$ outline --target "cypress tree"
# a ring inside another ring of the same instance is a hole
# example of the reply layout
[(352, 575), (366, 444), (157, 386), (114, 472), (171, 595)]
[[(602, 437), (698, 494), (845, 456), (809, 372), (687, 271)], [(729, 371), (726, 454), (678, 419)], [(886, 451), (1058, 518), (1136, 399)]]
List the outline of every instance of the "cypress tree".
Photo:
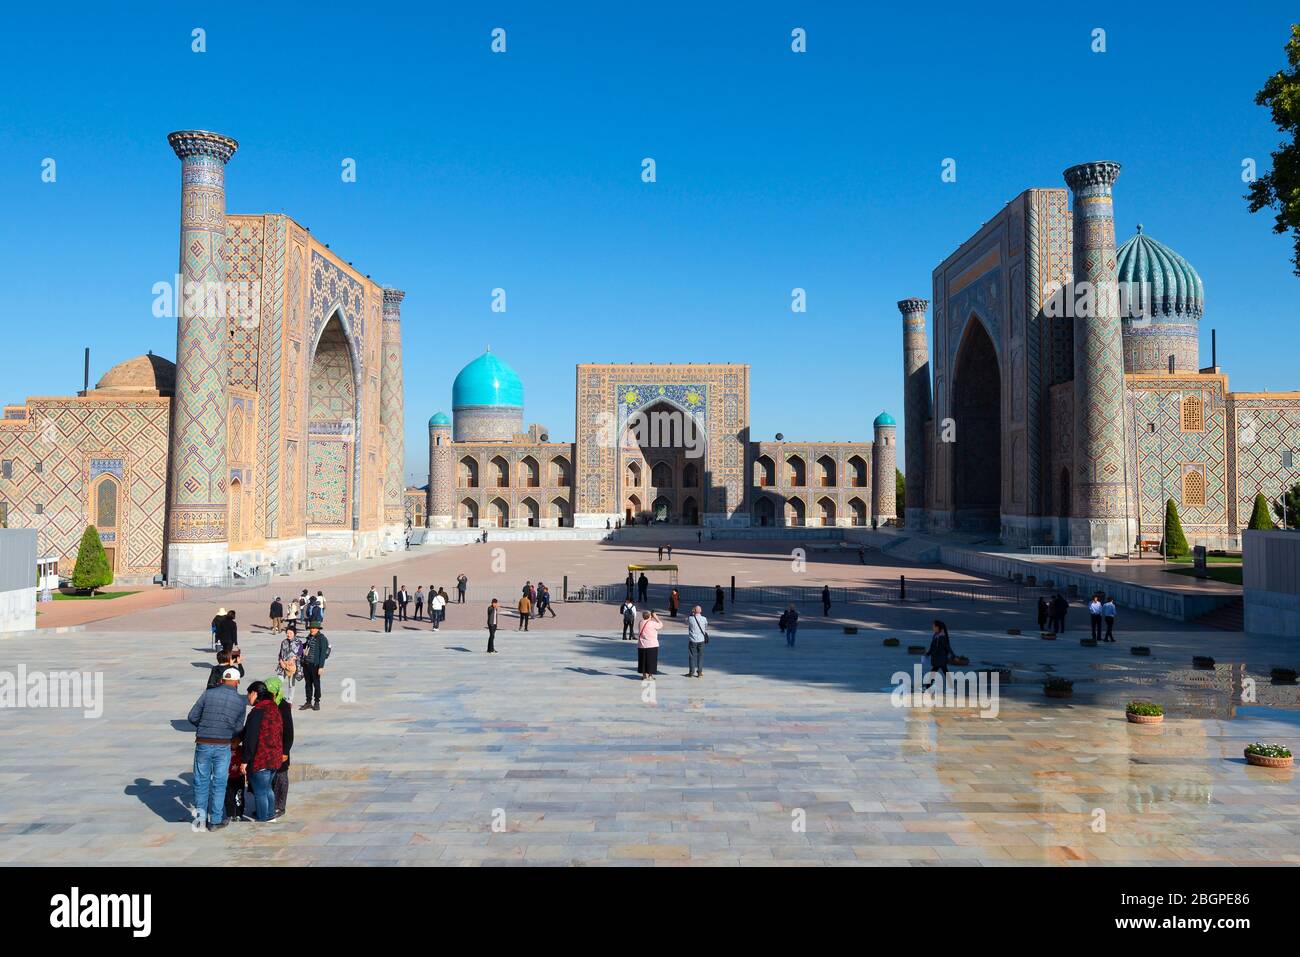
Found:
[(1167, 500), (1165, 522), (1165, 554), (1167, 558), (1176, 558), (1187, 554), (1190, 549), (1183, 531), (1176, 506), (1172, 498)]
[(79, 547), (72, 579), (73, 586), (79, 590), (87, 590), (93, 595), (95, 591), (113, 582), (113, 574), (108, 562), (98, 531), (92, 526), (88, 526), (83, 533)]
[(1262, 492), (1258, 492), (1254, 500), (1253, 511), (1248, 526), (1249, 530), (1270, 530), (1274, 528), (1274, 524), (1271, 518), (1268, 503)]

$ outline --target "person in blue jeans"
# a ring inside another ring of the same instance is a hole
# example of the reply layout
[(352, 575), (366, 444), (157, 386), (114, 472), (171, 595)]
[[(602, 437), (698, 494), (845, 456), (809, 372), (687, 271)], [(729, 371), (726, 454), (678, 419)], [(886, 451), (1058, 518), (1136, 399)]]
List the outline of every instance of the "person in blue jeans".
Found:
[(240, 673), (237, 668), (229, 668), (223, 674), (221, 684), (204, 691), (189, 712), (188, 719), (196, 728), (196, 742), (194, 760), (194, 813), (193, 826), (197, 829), (217, 830), (229, 825), (223, 818), (226, 787), (231, 757), (230, 741), (242, 730), (247, 702), (237, 689)]
[(798, 623), (799, 616), (794, 604), (789, 604), (786, 610), (782, 615), (779, 621), (779, 627), (785, 635), (787, 646), (791, 648), (795, 646)]

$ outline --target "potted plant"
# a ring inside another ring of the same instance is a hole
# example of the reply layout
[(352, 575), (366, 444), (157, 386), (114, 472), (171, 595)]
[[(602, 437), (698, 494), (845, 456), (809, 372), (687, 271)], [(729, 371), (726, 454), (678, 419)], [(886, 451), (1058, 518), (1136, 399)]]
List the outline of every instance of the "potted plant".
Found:
[(1007, 634), (1009, 635), (1016, 636), (1021, 635), (1021, 629), (1016, 628), (1007, 629)]
[(1194, 667), (1202, 669), (1211, 669), (1215, 667), (1215, 659), (1208, 656), (1193, 656), (1193, 663)]
[(883, 640), (883, 645), (886, 647), (897, 647), (900, 643), (899, 639), (894, 637), (890, 637)]
[(1096, 638), (1087, 637), (1080, 639), (1081, 646), (1088, 647), (1096, 647), (1098, 643)]
[(1281, 683), (1294, 683), (1297, 679), (1297, 673), (1295, 669), (1282, 667), (1274, 667), (1271, 671), (1271, 676), (1274, 681)]
[(906, 651), (910, 654), (924, 655), (928, 652), (928, 647), (924, 645), (909, 645)]
[(1126, 717), (1129, 722), (1137, 724), (1153, 724), (1162, 723), (1164, 719), (1163, 706), (1155, 703), (1136, 700), (1129, 702), (1126, 708)]
[(969, 657), (961, 655), (954, 655), (950, 660), (950, 664), (957, 666), (967, 666), (971, 663)]
[(1073, 689), (1073, 681), (1058, 676), (1050, 678), (1045, 682), (1044, 687), (1045, 694), (1049, 697), (1056, 698), (1068, 698), (1072, 697)]
[(1041, 632), (1040, 637), (1044, 640), (1056, 640), (1056, 632)]
[(1257, 742), (1247, 746), (1244, 751), (1247, 762), (1252, 765), (1273, 768), (1289, 768), (1293, 766), (1293, 759), (1292, 752), (1284, 746), (1277, 744), (1266, 744)]
[(1150, 648), (1147, 646), (1132, 646), (1130, 650), (1132, 655), (1139, 656), (1150, 656), (1151, 652)]
[(851, 635), (858, 633), (858, 626), (853, 626), (845, 625), (843, 628), (843, 633)]

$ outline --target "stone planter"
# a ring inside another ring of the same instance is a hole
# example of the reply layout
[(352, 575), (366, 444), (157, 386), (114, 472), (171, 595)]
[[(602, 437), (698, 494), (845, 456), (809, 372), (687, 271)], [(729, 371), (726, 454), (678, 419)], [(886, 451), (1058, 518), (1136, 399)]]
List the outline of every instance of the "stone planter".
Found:
[(1126, 711), (1126, 718), (1130, 723), (1139, 724), (1158, 724), (1162, 723), (1164, 719), (1164, 715), (1141, 715)]
[(1084, 638), (1080, 640), (1081, 646), (1088, 647), (1096, 647), (1098, 643), (1096, 639), (1090, 638)]
[(1020, 629), (1007, 629), (1007, 635), (1018, 636), (1022, 633)]
[(1193, 666), (1200, 669), (1213, 669), (1215, 666), (1215, 659), (1207, 656), (1193, 656)]
[(924, 655), (928, 650), (927, 646), (915, 645), (909, 645), (906, 651), (910, 654), (915, 654)]
[(1073, 694), (1073, 689), (1045, 688), (1044, 692), (1047, 697), (1061, 699), (1071, 698)]
[(853, 635), (858, 633), (858, 627), (854, 626), (844, 626), (843, 631), (844, 634)]
[(1053, 632), (1041, 632), (1040, 637), (1044, 640), (1056, 640), (1056, 634)]
[(1130, 650), (1132, 655), (1139, 656), (1150, 656), (1151, 652), (1149, 647), (1145, 646), (1132, 646)]
[(1280, 683), (1295, 683), (1297, 679), (1297, 674), (1295, 670), (1287, 668), (1272, 668), (1271, 675), (1273, 681)]
[(887, 638), (883, 640), (883, 647), (897, 647), (900, 643), (899, 639), (895, 638)]
[(1245, 756), (1248, 764), (1260, 767), (1273, 768), (1292, 768), (1294, 759), (1293, 756), (1284, 758), (1259, 755), (1246, 751)]
[(961, 667), (968, 666), (970, 663), (970, 659), (965, 656), (953, 656), (950, 660), (950, 664)]

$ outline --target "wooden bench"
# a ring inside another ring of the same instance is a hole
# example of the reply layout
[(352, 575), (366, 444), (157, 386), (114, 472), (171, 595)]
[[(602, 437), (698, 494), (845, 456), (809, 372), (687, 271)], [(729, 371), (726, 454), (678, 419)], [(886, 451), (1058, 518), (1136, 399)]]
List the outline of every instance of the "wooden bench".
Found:
[(1138, 545), (1140, 552), (1154, 551), (1158, 552), (1161, 548), (1161, 539), (1151, 539), (1143, 538), (1138, 540)]

